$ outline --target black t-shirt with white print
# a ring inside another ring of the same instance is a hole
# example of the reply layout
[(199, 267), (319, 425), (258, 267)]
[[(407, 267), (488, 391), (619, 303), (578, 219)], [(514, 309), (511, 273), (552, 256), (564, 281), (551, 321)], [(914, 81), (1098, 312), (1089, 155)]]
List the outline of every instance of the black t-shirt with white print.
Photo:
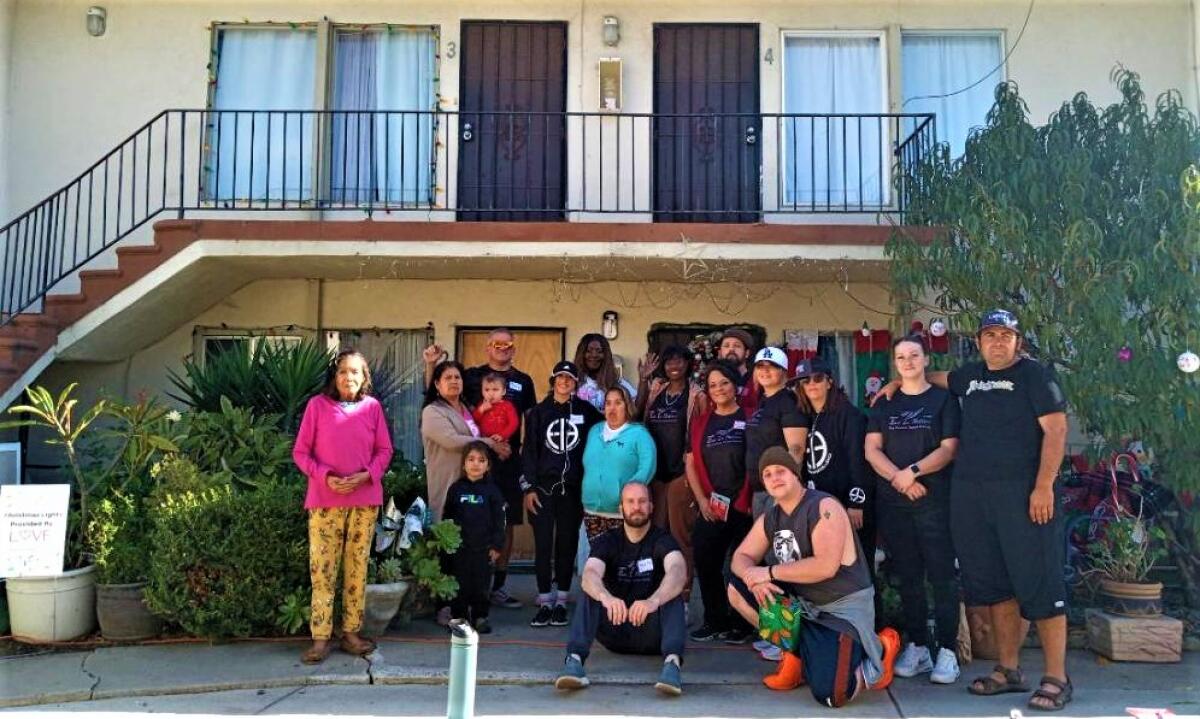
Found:
[(799, 410), (795, 395), (786, 389), (781, 389), (773, 395), (761, 398), (755, 410), (746, 422), (746, 466), (750, 474), (750, 484), (754, 491), (763, 491), (762, 479), (757, 470), (760, 457), (765, 450), (773, 446), (787, 447), (783, 431), (786, 428), (808, 428), (811, 422), (809, 418)]
[(686, 388), (678, 394), (670, 395), (666, 389), (659, 393), (654, 402), (646, 411), (644, 423), (655, 442), (657, 453), (655, 481), (669, 481), (684, 475), (684, 462), (683, 457), (687, 441), (687, 413), (688, 397)]
[(651, 526), (640, 542), (630, 542), (623, 525), (596, 536), (591, 542), (590, 556), (605, 562), (604, 586), (612, 595), (629, 603), (649, 598), (660, 585), (665, 575), (665, 557), (673, 551), (679, 551), (679, 547), (670, 534), (660, 528)]
[(962, 421), (959, 450), (953, 474), (954, 480), (1035, 482), (1038, 469), (1043, 432), (1038, 421), (1041, 416), (1066, 411), (1065, 397), (1051, 370), (1029, 358), (1019, 358), (1015, 364), (1002, 370), (989, 370), (983, 362), (968, 364), (949, 373), (949, 390), (962, 400)]
[(705, 426), (701, 444), (701, 454), (713, 491), (733, 500), (741, 493), (746, 477), (746, 423), (744, 413), (740, 410), (727, 415), (722, 415), (712, 412)]
[[(960, 408), (957, 399), (944, 389), (931, 386), (922, 393), (910, 395), (898, 390), (891, 399), (880, 396), (869, 418), (867, 433), (881, 433), (884, 453), (899, 469), (908, 468), (933, 452), (944, 439), (958, 437), (960, 424)], [(949, 467), (937, 471), (919, 474), (918, 479), (927, 489), (927, 495), (914, 502), (893, 488), (886, 478), (879, 477), (877, 482), (878, 498), (881, 503), (906, 507), (916, 507), (930, 502), (939, 503), (949, 501)]]

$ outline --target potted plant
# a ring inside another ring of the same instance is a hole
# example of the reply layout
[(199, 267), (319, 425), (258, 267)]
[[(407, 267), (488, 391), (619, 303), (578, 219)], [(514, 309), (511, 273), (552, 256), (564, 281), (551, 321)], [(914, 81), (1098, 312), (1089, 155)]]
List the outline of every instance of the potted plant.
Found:
[(145, 602), (144, 593), (147, 582), (150, 548), (148, 538), (150, 521), (142, 501), (125, 493), (117, 492), (97, 504), (90, 521), (89, 533), (96, 569), (96, 611), (102, 635), (107, 639), (119, 641), (134, 641), (158, 636), (162, 627), (162, 621), (150, 611)]
[(67, 535), (64, 571), (56, 575), (25, 577), (9, 577), (6, 583), (12, 635), (20, 640), (34, 642), (70, 640), (87, 634), (95, 627), (95, 566), (86, 555), (88, 518), (94, 479), (85, 477), (79, 454), (79, 443), (87, 429), (106, 409), (102, 399), (79, 417), (74, 411), (79, 400), (71, 397), (76, 385), (71, 383), (57, 398), (43, 387), (31, 387), (26, 390), (28, 404), (10, 406), (8, 413), (26, 418), (0, 424), (0, 429), (30, 426), (49, 430), (52, 435), (46, 442), (63, 448), (74, 481), (76, 502), (70, 509)]
[[(368, 570), (366, 633), (380, 635), (403, 606), (405, 618), (414, 613), (414, 608), (435, 600), (448, 600), (458, 592), (458, 580), (442, 571), (441, 555), (455, 552), (461, 543), (461, 530), (453, 521), (441, 521), (430, 526), (405, 549), (397, 549), (398, 556), (385, 560), (371, 559)], [(381, 582), (386, 577), (405, 583), (404, 591), (396, 594), (398, 599), (395, 609), (391, 607), (389, 594)], [(369, 623), (372, 615), (384, 623), (378, 625)], [(373, 612), (373, 601), (380, 608)], [(372, 575), (372, 568), (376, 569), (376, 574)], [(385, 567), (388, 574), (382, 572)]]
[(368, 569), (362, 632), (369, 636), (377, 636), (384, 633), (388, 625), (399, 610), (400, 605), (410, 588), (410, 582), (403, 578), (402, 562), (397, 557), (382, 560), (372, 557), (368, 562)]
[(1165, 555), (1165, 532), (1159, 527), (1150, 525), (1140, 514), (1120, 513), (1105, 524), (1094, 541), (1089, 544), (1090, 572), (1100, 576), (1099, 592), (1102, 610), (1111, 614), (1139, 617), (1156, 616), (1162, 614), (1162, 583), (1148, 581), (1150, 572)]

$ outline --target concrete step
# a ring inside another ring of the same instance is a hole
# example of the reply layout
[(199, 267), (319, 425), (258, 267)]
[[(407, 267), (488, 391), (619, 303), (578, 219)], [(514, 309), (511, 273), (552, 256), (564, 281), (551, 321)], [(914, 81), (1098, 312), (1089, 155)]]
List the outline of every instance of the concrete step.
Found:
[(91, 299), (96, 300), (107, 300), (129, 285), (132, 281), (122, 269), (105, 269), (101, 270), (87, 270), (79, 272), (81, 293)]

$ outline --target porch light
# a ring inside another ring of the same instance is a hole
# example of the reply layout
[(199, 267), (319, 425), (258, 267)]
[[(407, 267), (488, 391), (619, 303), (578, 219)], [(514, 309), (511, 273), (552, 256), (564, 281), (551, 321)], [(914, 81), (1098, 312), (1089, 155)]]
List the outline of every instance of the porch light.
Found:
[(612, 15), (603, 17), (603, 41), (605, 45), (612, 47), (618, 46), (620, 39), (620, 24), (618, 18)]
[(602, 334), (606, 339), (611, 340), (616, 339), (618, 335), (618, 312), (611, 310), (606, 310), (602, 316)]
[(107, 13), (105, 8), (101, 6), (92, 6), (87, 9), (86, 16), (86, 26), (88, 34), (94, 37), (99, 37), (105, 34), (106, 28)]

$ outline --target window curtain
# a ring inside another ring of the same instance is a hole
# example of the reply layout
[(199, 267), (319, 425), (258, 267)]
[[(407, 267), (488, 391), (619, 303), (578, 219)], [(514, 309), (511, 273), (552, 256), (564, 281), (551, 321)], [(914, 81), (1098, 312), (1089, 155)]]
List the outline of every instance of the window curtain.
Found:
[(240, 28), (219, 30), (215, 61), (217, 76), (211, 109), (218, 111), (247, 110), (251, 112), (211, 112), (208, 127), (207, 199), (220, 202), (304, 200), (312, 197), (312, 115), (303, 113), (268, 113), (264, 110), (312, 110), (315, 106), (315, 74), (316, 40), (314, 31)]
[[(973, 128), (983, 125), (994, 100), (994, 87), (1004, 79), (999, 67), (1002, 60), (1000, 37), (994, 34), (905, 33), (902, 37), (902, 76), (905, 113), (935, 113), (938, 140), (949, 143), (952, 156), (959, 156), (964, 152), (966, 140)], [(949, 97), (936, 97), (961, 90), (988, 74), (993, 73), (990, 77), (969, 90)]]
[[(333, 100), (334, 117), (331, 126), (331, 155), (330, 178), (333, 201), (346, 204), (430, 205), (433, 198), (433, 157), (436, 123), (432, 111), (436, 110), (434, 68), (436, 37), (430, 28), (338, 33), (336, 37)], [(354, 111), (387, 111), (378, 113)]]
[(794, 207), (839, 210), (882, 206), (888, 196), (889, 169), (884, 152), (888, 138), (887, 122), (878, 118), (852, 117), (828, 117), (833, 114), (880, 113), (885, 111), (882, 83), (882, 56), (879, 37), (846, 37), (797, 36), (785, 38), (784, 113), (816, 114), (820, 117), (783, 117), (785, 142), (785, 203)]

